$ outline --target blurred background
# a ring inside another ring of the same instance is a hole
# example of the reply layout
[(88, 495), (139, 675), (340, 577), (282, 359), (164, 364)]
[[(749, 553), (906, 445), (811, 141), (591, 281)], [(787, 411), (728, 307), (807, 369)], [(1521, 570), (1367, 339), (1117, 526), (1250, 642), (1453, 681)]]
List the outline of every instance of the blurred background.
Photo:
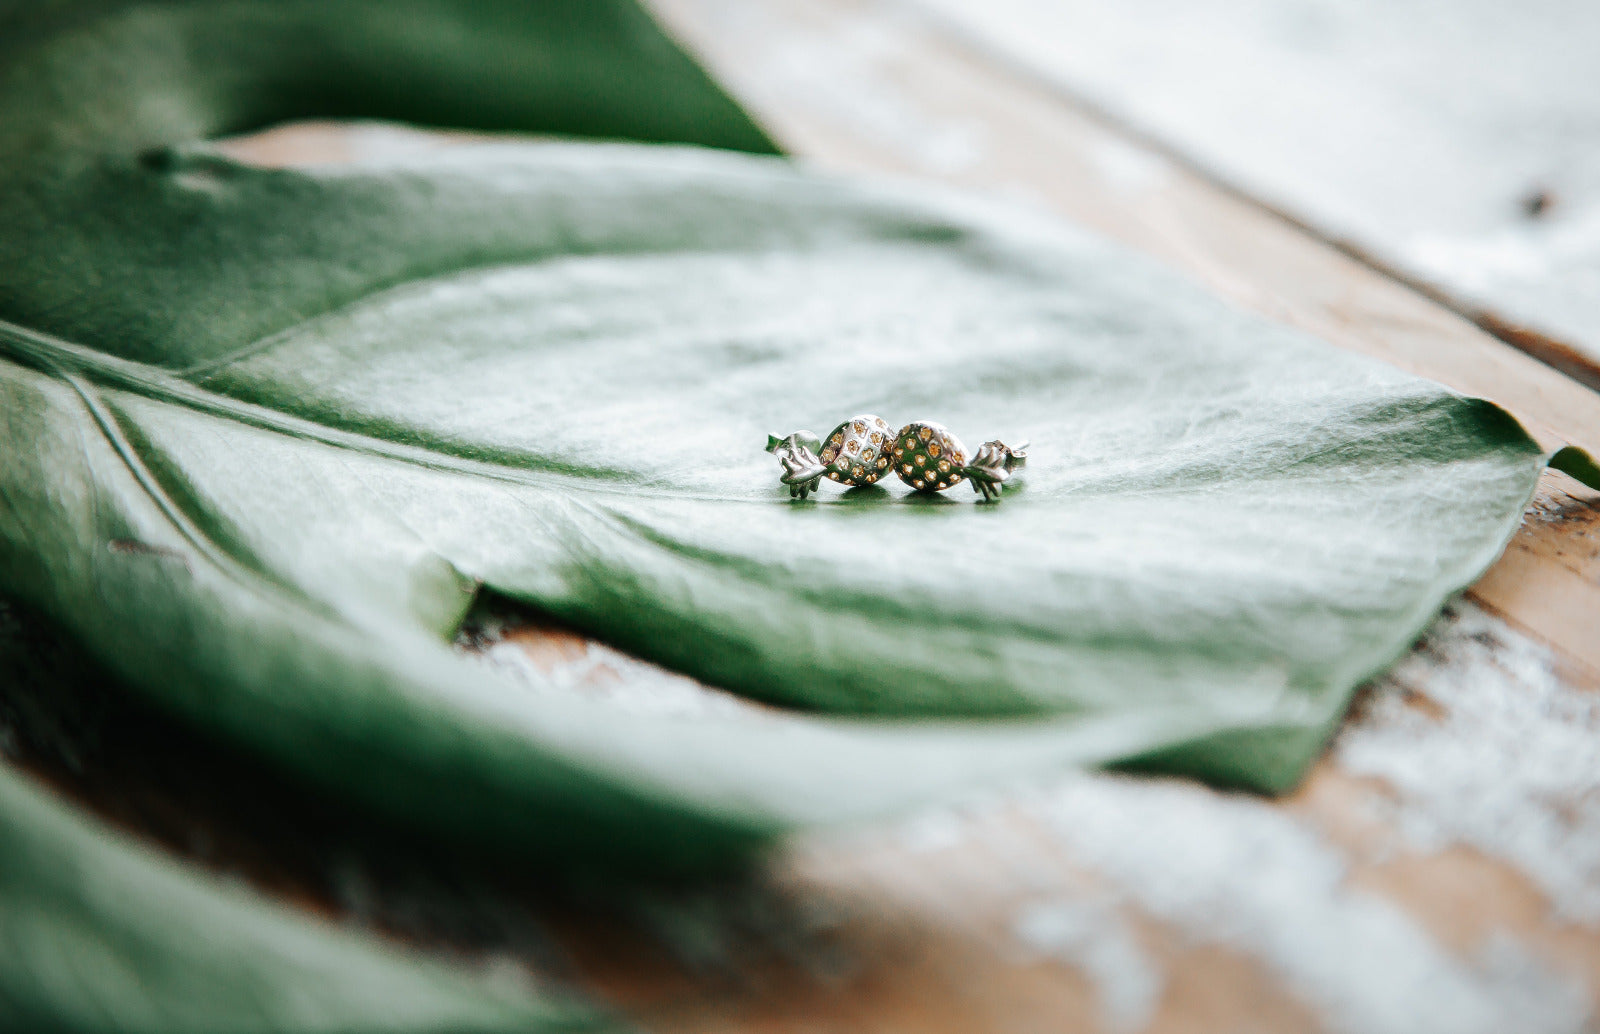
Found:
[(1434, 286), (1459, 306), (1571, 344), (1590, 357), (1600, 356), (1600, 6), (1569, 0), (1439, 2), (1435, 0), (1247, 0), (1243, 2), (1152, 0), (1105, 4), (1035, 0), (922, 0), (969, 43), (1055, 84), (1238, 189), (1400, 273)]
[[(1123, 136), (1150, 146), (1428, 292), (1449, 307), (1594, 384), (1586, 365), (1600, 355), (1600, 28), (1600, 7), (1570, 0), (1532, 0), (1528, 3), (1335, 0), (1138, 0), (1114, 5), (1064, 0), (909, 0), (905, 3), (852, 5), (850, 33), (814, 50), (805, 38), (759, 26), (763, 13), (729, 4), (714, 17), (762, 38), (768, 87), (823, 97), (833, 110), (885, 136), (897, 135), (923, 168), (949, 174), (969, 169), (1001, 144), (957, 118), (932, 125), (914, 97), (895, 92), (889, 72), (910, 43), (912, 23), (935, 23), (957, 46), (1114, 124)], [(1137, 164), (1109, 156), (1129, 176), (1138, 177)]]
[[(6, 754), (175, 852), (318, 914), (453, 958), (493, 959), (584, 992), (647, 1030), (782, 1032), (1347, 1032), (1351, 1034), (1573, 1034), (1600, 1029), (1600, 518), (1595, 494), (1552, 472), (1504, 560), (1450, 607), (1406, 660), (1370, 685), (1304, 788), (1276, 801), (1180, 781), (1088, 772), (928, 811), (884, 827), (797, 841), (759, 872), (694, 886), (549, 886), (539, 877), (431, 858), (248, 774), (157, 715), (123, 710), (68, 648), (0, 604), (0, 676), (44, 663), (73, 693), (45, 702), (19, 692), (0, 700)], [(1578, 0), (980, 0), (651, 0), (647, 6), (796, 160), (828, 169), (933, 179), (999, 195), (1081, 224), (1183, 271), (1238, 305), (1506, 405), (1549, 441), (1600, 442), (1600, 4)], [(528, 670), (590, 692), (691, 696), (714, 692), (567, 631), (502, 614), (455, 645), (509, 674)], [(234, 155), (272, 165), (358, 161), (479, 140), (372, 123), (286, 126), (228, 142)]]

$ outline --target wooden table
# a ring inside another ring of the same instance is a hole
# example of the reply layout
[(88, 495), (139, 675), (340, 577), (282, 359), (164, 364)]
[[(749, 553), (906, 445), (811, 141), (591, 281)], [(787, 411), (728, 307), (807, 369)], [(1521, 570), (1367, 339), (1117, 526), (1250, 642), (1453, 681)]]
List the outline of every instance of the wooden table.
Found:
[[(1274, 802), (1173, 781), (1081, 773), (928, 811), (889, 826), (811, 837), (788, 845), (760, 872), (706, 886), (606, 889), (411, 854), (276, 785), (247, 785), (260, 805), (236, 804), (250, 775), (151, 715), (127, 716), (98, 697), (85, 707), (101, 722), (142, 721), (170, 761), (108, 747), (61, 747), (48, 722), (10, 714), (14, 755), (99, 811), (213, 867), (242, 874), (283, 899), (435, 949), (497, 955), (585, 989), (650, 1030), (781, 1032), (1173, 1031), (1549, 1032), (1586, 1030), (1600, 1011), (1600, 496), (1550, 472), (1506, 556), (1444, 615), (1402, 664), (1363, 692), (1344, 730), (1298, 793)], [(936, 179), (1023, 198), (1168, 262), (1244, 307), (1506, 406), (1546, 441), (1600, 450), (1600, 395), (1493, 337), (1286, 218), (1224, 188), (1051, 88), (970, 50), (909, 7), (885, 0), (654, 0), (659, 15), (790, 151), (823, 168)], [(604, 692), (640, 663), (569, 632), (519, 620), (479, 630), (462, 645), (511, 670), (529, 663), (585, 692)], [(304, 126), (234, 142), (236, 154), (284, 164), (441, 143), (439, 138), (395, 130)]]

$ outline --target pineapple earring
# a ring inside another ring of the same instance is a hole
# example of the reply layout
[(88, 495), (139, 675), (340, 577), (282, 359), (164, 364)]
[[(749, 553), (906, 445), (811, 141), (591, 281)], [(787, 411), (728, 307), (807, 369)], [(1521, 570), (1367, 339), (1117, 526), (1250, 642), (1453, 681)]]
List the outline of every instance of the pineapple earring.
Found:
[(790, 487), (792, 498), (804, 499), (818, 488), (823, 477), (853, 487), (874, 484), (887, 473), (889, 448), (892, 443), (892, 429), (882, 418), (868, 414), (855, 417), (836, 427), (824, 443), (809, 431), (799, 431), (782, 438), (769, 434), (767, 451), (776, 454), (784, 470), (780, 480)]
[(790, 488), (792, 498), (804, 499), (818, 488), (823, 477), (853, 487), (874, 484), (892, 469), (904, 483), (921, 492), (936, 493), (967, 479), (985, 500), (996, 498), (1013, 470), (1026, 462), (1025, 444), (1014, 449), (998, 441), (986, 442), (968, 462), (964, 446), (941, 424), (923, 421), (908, 424), (895, 435), (881, 418), (870, 414), (853, 418), (836, 427), (825, 442), (806, 430), (781, 437), (769, 436), (766, 450), (777, 455), (783, 470), (780, 480)]
[(937, 493), (965, 480), (987, 501), (998, 497), (1014, 469), (1026, 464), (1026, 441), (1013, 448), (998, 440), (986, 441), (969, 460), (963, 444), (943, 425), (929, 421), (915, 421), (901, 428), (891, 443), (889, 458), (895, 472), (903, 482), (920, 492)]

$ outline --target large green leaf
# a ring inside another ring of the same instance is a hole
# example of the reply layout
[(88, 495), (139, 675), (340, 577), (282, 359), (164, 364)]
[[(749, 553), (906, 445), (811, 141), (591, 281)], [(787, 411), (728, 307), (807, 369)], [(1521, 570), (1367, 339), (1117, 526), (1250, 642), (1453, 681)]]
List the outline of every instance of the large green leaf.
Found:
[[(531, 143), (480, 146), (384, 166), (277, 171), (234, 163), (199, 138), (273, 119), (329, 113), (678, 140), (763, 150), (766, 140), (626, 4), (57, 4), (0, 20), (0, 285), (0, 588), (49, 613), (134, 692), (261, 757), (403, 822), (491, 845), (653, 867), (711, 865), (797, 825), (867, 816), (932, 794), (1063, 764), (1133, 761), (1273, 791), (1295, 783), (1359, 683), (1401, 652), (1445, 600), (1493, 561), (1516, 525), (1544, 461), (1533, 441), (1501, 410), (1239, 313), (1146, 262), (1044, 220), (913, 188), (830, 180), (776, 159), (661, 146)], [(972, 441), (998, 433), (1035, 442), (1024, 485), (995, 506), (876, 487), (792, 504), (763, 445), (768, 431), (827, 427), (860, 412), (941, 420)], [(788, 708), (654, 715), (513, 684), (453, 653), (449, 637), (482, 589), (528, 603), (666, 666)]]
[(61, 802), (0, 765), (0, 1026), (9, 1031), (131, 1031), (209, 1034), (217, 1031), (568, 1032), (618, 1029), (581, 1008), (542, 996), (509, 971), (464, 972), (260, 902), (242, 888), (193, 873), (74, 813)]

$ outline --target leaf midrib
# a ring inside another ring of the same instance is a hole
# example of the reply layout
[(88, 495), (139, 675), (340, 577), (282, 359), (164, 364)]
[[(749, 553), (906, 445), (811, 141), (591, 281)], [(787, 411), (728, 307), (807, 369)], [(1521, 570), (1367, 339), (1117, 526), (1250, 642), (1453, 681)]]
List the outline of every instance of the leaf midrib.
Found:
[(520, 469), (472, 459), (337, 428), (201, 388), (180, 377), (135, 361), (120, 358), (0, 319), (0, 355), (68, 383), (73, 375), (135, 394), (146, 399), (221, 418), (267, 432), (396, 461), (425, 469), (555, 491), (583, 492), (634, 498), (643, 495), (680, 500), (776, 504), (789, 501), (671, 491), (638, 482), (630, 472), (586, 469), (583, 474), (547, 469)]

